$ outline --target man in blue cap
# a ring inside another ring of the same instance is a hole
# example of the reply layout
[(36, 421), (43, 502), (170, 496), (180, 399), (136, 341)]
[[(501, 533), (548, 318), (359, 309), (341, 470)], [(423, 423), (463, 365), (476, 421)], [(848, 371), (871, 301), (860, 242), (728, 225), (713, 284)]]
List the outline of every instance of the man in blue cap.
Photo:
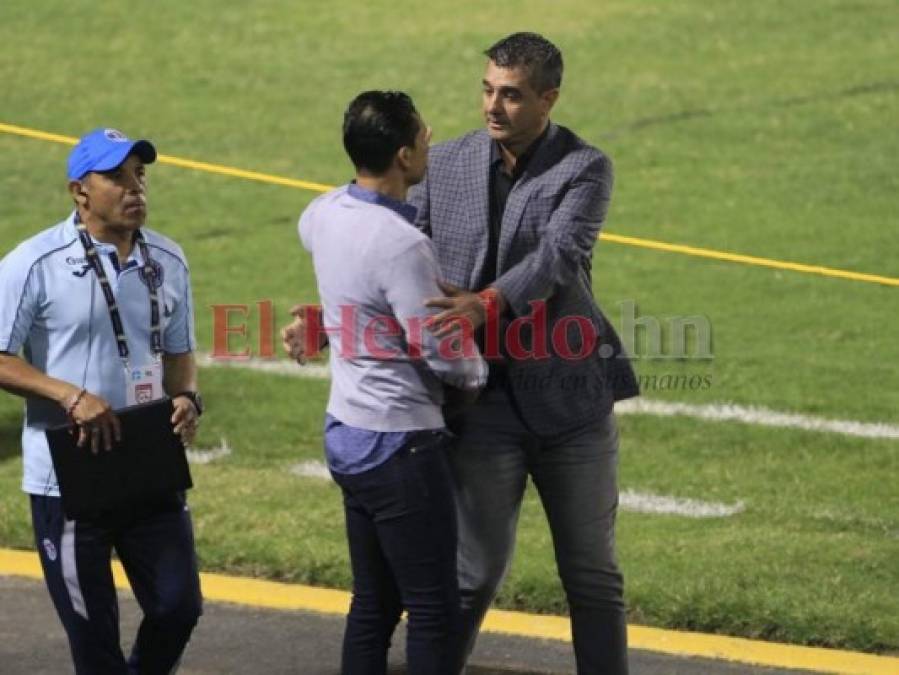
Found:
[[(82, 137), (68, 158), (68, 188), (76, 207), (67, 219), (20, 244), (0, 261), (0, 388), (27, 399), (23, 438), (24, 471), (23, 490), (30, 495), (34, 534), (49, 591), (68, 636), (77, 674), (171, 673), (175, 669), (202, 609), (191, 521), (183, 493), (167, 494), (122, 508), (70, 519), (64, 510), (44, 430), (68, 421), (77, 427), (78, 444), (98, 452), (109, 451), (122, 433), (114, 410), (168, 396), (173, 398), (173, 428), (187, 444), (193, 439), (202, 405), (197, 393), (192, 300), (187, 262), (178, 244), (143, 227), (147, 216), (146, 165), (156, 160), (156, 149), (146, 140), (132, 141), (114, 129), (98, 129)], [(145, 614), (128, 660), (120, 647), (117, 602), (109, 561), (114, 548)]]

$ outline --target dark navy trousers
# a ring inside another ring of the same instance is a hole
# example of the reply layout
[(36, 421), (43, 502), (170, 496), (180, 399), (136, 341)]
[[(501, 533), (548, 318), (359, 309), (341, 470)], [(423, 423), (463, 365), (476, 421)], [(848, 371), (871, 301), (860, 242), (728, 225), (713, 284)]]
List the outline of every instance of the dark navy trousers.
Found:
[[(159, 675), (176, 671), (183, 651), (202, 611), (202, 604), (191, 520), (184, 495), (174, 494), (150, 503), (129, 507), (88, 519), (67, 520), (59, 497), (31, 495), (33, 527), (47, 585), (58, 614), (67, 633), (77, 675)], [(111, 554), (114, 549), (123, 566), (135, 596), (144, 614), (129, 659), (125, 659), (120, 644), (118, 605), (111, 569)]]
[(455, 505), (450, 471), (445, 454), (450, 437), (440, 432), (423, 432), (383, 464), (359, 474), (332, 474), (343, 491), (347, 531), (353, 576), (353, 595), (344, 637), (342, 664), (342, 675), (384, 675), (391, 636), (404, 608), (408, 614), (407, 637), (407, 672), (417, 675), (450, 675), (453, 671), (453, 645), (458, 628), (459, 598), (456, 565), (457, 543)]

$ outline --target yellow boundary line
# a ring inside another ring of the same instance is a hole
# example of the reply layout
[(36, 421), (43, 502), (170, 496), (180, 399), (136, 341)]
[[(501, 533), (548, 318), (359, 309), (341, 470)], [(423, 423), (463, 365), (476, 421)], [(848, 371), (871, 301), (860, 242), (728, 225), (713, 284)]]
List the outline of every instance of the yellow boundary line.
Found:
[[(700, 657), (774, 667), (810, 670), (845, 675), (887, 675), (899, 672), (899, 658), (838, 650), (797, 646), (716, 635), (676, 631), (633, 625), (629, 625), (629, 643), (632, 648), (685, 657)], [(201, 581), (204, 597), (207, 601), (231, 603), (267, 609), (311, 611), (328, 614), (345, 615), (349, 608), (350, 594), (343, 591), (202, 572)], [(524, 637), (565, 641), (571, 641), (569, 621), (564, 617), (494, 610), (488, 613), (482, 630)], [(0, 549), (0, 574), (37, 579), (43, 579), (39, 558), (35, 552)], [(131, 590), (119, 562), (114, 562), (113, 571), (116, 587), (123, 590)]]
[(735, 263), (772, 268), (810, 274), (894, 286), (899, 286), (899, 278), (850, 271), (808, 264), (783, 261), (690, 246), (643, 239), (608, 233), (601, 233), (601, 239), (632, 246), (677, 253)]
[[(599, 236), (601, 240), (632, 246), (733, 263), (777, 269), (828, 277), (899, 287), (899, 278), (765, 258), (615, 234), (602, 232)], [(317, 192), (326, 192), (334, 187), (329, 185), (279, 176), (161, 154), (157, 157), (160, 163), (221, 175)], [(78, 139), (71, 137), (0, 122), (0, 132), (23, 137), (63, 144), (74, 145)]]
[[(327, 192), (333, 186), (318, 183), (288, 178), (270, 174), (244, 170), (236, 168), (187, 159), (169, 155), (159, 154), (156, 160), (161, 163), (194, 170), (278, 185), (319, 192)], [(76, 145), (78, 138), (46, 132), (10, 124), (0, 123), (0, 132), (23, 137), (68, 145)]]

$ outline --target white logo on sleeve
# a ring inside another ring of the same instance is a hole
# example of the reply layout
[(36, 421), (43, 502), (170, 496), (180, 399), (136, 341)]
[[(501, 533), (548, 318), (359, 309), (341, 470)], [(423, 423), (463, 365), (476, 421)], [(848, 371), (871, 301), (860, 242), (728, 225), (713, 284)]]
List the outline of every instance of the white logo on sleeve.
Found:
[(119, 131), (115, 129), (106, 129), (104, 132), (105, 137), (110, 141), (123, 142), (127, 142), (127, 137)]
[(55, 546), (52, 541), (48, 538), (44, 538), (42, 543), (44, 547), (47, 557), (51, 562), (55, 562), (57, 558), (57, 550)]

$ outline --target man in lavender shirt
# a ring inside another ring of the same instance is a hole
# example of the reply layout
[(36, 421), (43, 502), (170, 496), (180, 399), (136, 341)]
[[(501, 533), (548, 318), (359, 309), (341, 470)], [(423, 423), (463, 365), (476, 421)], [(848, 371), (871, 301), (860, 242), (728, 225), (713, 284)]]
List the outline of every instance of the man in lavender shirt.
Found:
[(342, 672), (347, 675), (385, 673), (390, 638), (404, 608), (408, 613), (407, 650), (408, 672), (423, 675), (452, 672), (451, 643), (458, 626), (459, 602), (456, 561), (456, 519), (451, 476), (445, 455), (448, 438), (441, 409), (445, 385), (472, 391), (486, 383), (487, 368), (472, 340), (441, 340), (423, 326), (436, 311), (424, 308), (424, 299), (441, 294), (438, 284), (439, 271), (431, 240), (412, 226), (417, 209), (404, 202), (408, 188), (422, 180), (426, 169), (430, 133), (407, 95), (397, 92), (364, 92), (351, 102), (344, 116), (343, 135), (345, 149), (356, 168), (356, 180), (314, 200), (300, 217), (299, 230), (303, 245), (312, 254), (323, 311), (324, 330), (330, 335), (332, 383), (325, 424), (325, 452), (332, 475), (343, 491), (347, 531), (354, 581), (352, 602), (344, 635)]

